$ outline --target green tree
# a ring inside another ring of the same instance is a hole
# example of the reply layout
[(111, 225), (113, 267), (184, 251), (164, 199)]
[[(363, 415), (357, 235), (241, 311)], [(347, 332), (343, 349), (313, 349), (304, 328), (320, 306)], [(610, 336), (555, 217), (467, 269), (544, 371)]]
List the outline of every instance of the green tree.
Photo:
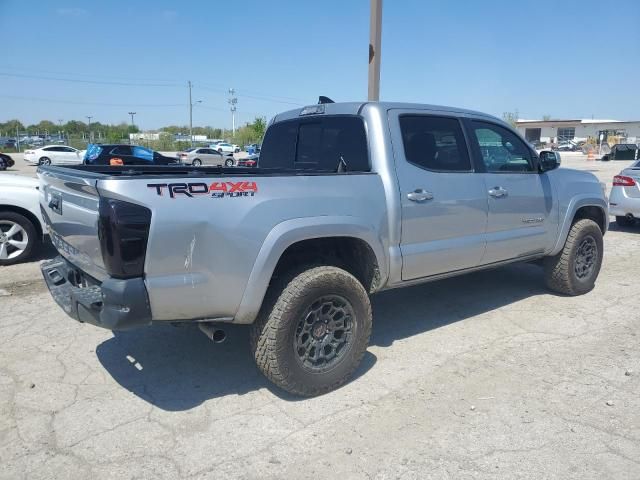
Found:
[(266, 117), (256, 117), (253, 122), (252, 127), (255, 133), (257, 141), (261, 139), (263, 137), (267, 127)]
[(25, 127), (18, 119), (13, 119), (6, 122), (0, 124), (0, 131), (9, 136), (15, 136), (17, 130), (21, 132), (25, 131)]

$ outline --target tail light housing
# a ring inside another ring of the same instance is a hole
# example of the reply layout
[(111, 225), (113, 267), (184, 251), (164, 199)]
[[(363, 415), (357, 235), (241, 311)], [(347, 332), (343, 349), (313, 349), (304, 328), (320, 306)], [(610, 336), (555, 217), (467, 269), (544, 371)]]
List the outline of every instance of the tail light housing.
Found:
[(636, 185), (636, 181), (632, 178), (627, 176), (620, 175), (616, 175), (613, 179), (613, 186), (623, 186), (627, 187), (634, 186)]
[(111, 277), (123, 279), (143, 276), (147, 244), (152, 212), (146, 207), (114, 199), (102, 198), (99, 203), (98, 235), (100, 242), (102, 256), (105, 268)]

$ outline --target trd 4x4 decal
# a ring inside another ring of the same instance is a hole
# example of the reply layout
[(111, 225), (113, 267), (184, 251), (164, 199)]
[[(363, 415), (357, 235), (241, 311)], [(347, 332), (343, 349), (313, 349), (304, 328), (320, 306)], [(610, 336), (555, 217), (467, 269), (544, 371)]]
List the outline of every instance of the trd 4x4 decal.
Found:
[(258, 191), (258, 187), (256, 182), (247, 181), (233, 182), (228, 181), (224, 182), (213, 182), (209, 185), (203, 182), (175, 183), (155, 183), (147, 184), (147, 188), (155, 188), (157, 195), (162, 196), (166, 190), (171, 198), (175, 198), (179, 195), (184, 195), (191, 198), (200, 195), (209, 195), (214, 198), (233, 197), (241, 197), (254, 196)]

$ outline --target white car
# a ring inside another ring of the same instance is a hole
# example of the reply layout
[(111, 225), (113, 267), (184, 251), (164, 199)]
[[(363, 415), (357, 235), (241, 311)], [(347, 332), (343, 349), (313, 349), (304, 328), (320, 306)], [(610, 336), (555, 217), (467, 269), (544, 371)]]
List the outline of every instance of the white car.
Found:
[(48, 145), (40, 148), (25, 150), (24, 155), (24, 160), (29, 163), (35, 165), (68, 164), (82, 164), (85, 151), (83, 150), (78, 150), (72, 147), (57, 145)]
[(219, 152), (222, 153), (236, 153), (240, 152), (240, 148), (236, 145), (231, 144), (224, 142), (219, 142), (221, 143), (216, 144), (214, 148)]
[(613, 186), (609, 198), (609, 213), (615, 216), (617, 224), (621, 226), (630, 226), (634, 224), (636, 219), (640, 218), (640, 160), (637, 160), (628, 167), (615, 176), (613, 180)]
[(0, 177), (0, 265), (10, 265), (28, 259), (37, 249), (41, 242), (46, 231), (39, 206), (39, 181), (34, 178), (17, 175), (3, 174)]

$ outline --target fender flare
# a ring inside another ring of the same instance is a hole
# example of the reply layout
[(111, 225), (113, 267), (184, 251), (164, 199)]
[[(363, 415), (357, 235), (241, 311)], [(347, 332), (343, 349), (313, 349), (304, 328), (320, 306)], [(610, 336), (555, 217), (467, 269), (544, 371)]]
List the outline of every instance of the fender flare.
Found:
[(548, 254), (551, 256), (558, 254), (563, 248), (574, 218), (578, 210), (583, 207), (589, 206), (596, 207), (602, 210), (605, 218), (605, 229), (603, 234), (607, 232), (609, 220), (608, 207), (607, 203), (604, 199), (587, 194), (574, 196), (569, 203), (560, 227), (558, 237), (552, 251)]
[(373, 251), (378, 263), (380, 274), (381, 284), (385, 284), (389, 269), (382, 242), (371, 225), (367, 225), (364, 221), (356, 217), (344, 216), (322, 216), (291, 219), (278, 224), (269, 232), (262, 245), (252, 268), (244, 293), (233, 322), (239, 324), (246, 324), (253, 323), (260, 309), (272, 276), (278, 262), (287, 248), (297, 242), (311, 239), (337, 237), (349, 237), (359, 239), (366, 242)]

